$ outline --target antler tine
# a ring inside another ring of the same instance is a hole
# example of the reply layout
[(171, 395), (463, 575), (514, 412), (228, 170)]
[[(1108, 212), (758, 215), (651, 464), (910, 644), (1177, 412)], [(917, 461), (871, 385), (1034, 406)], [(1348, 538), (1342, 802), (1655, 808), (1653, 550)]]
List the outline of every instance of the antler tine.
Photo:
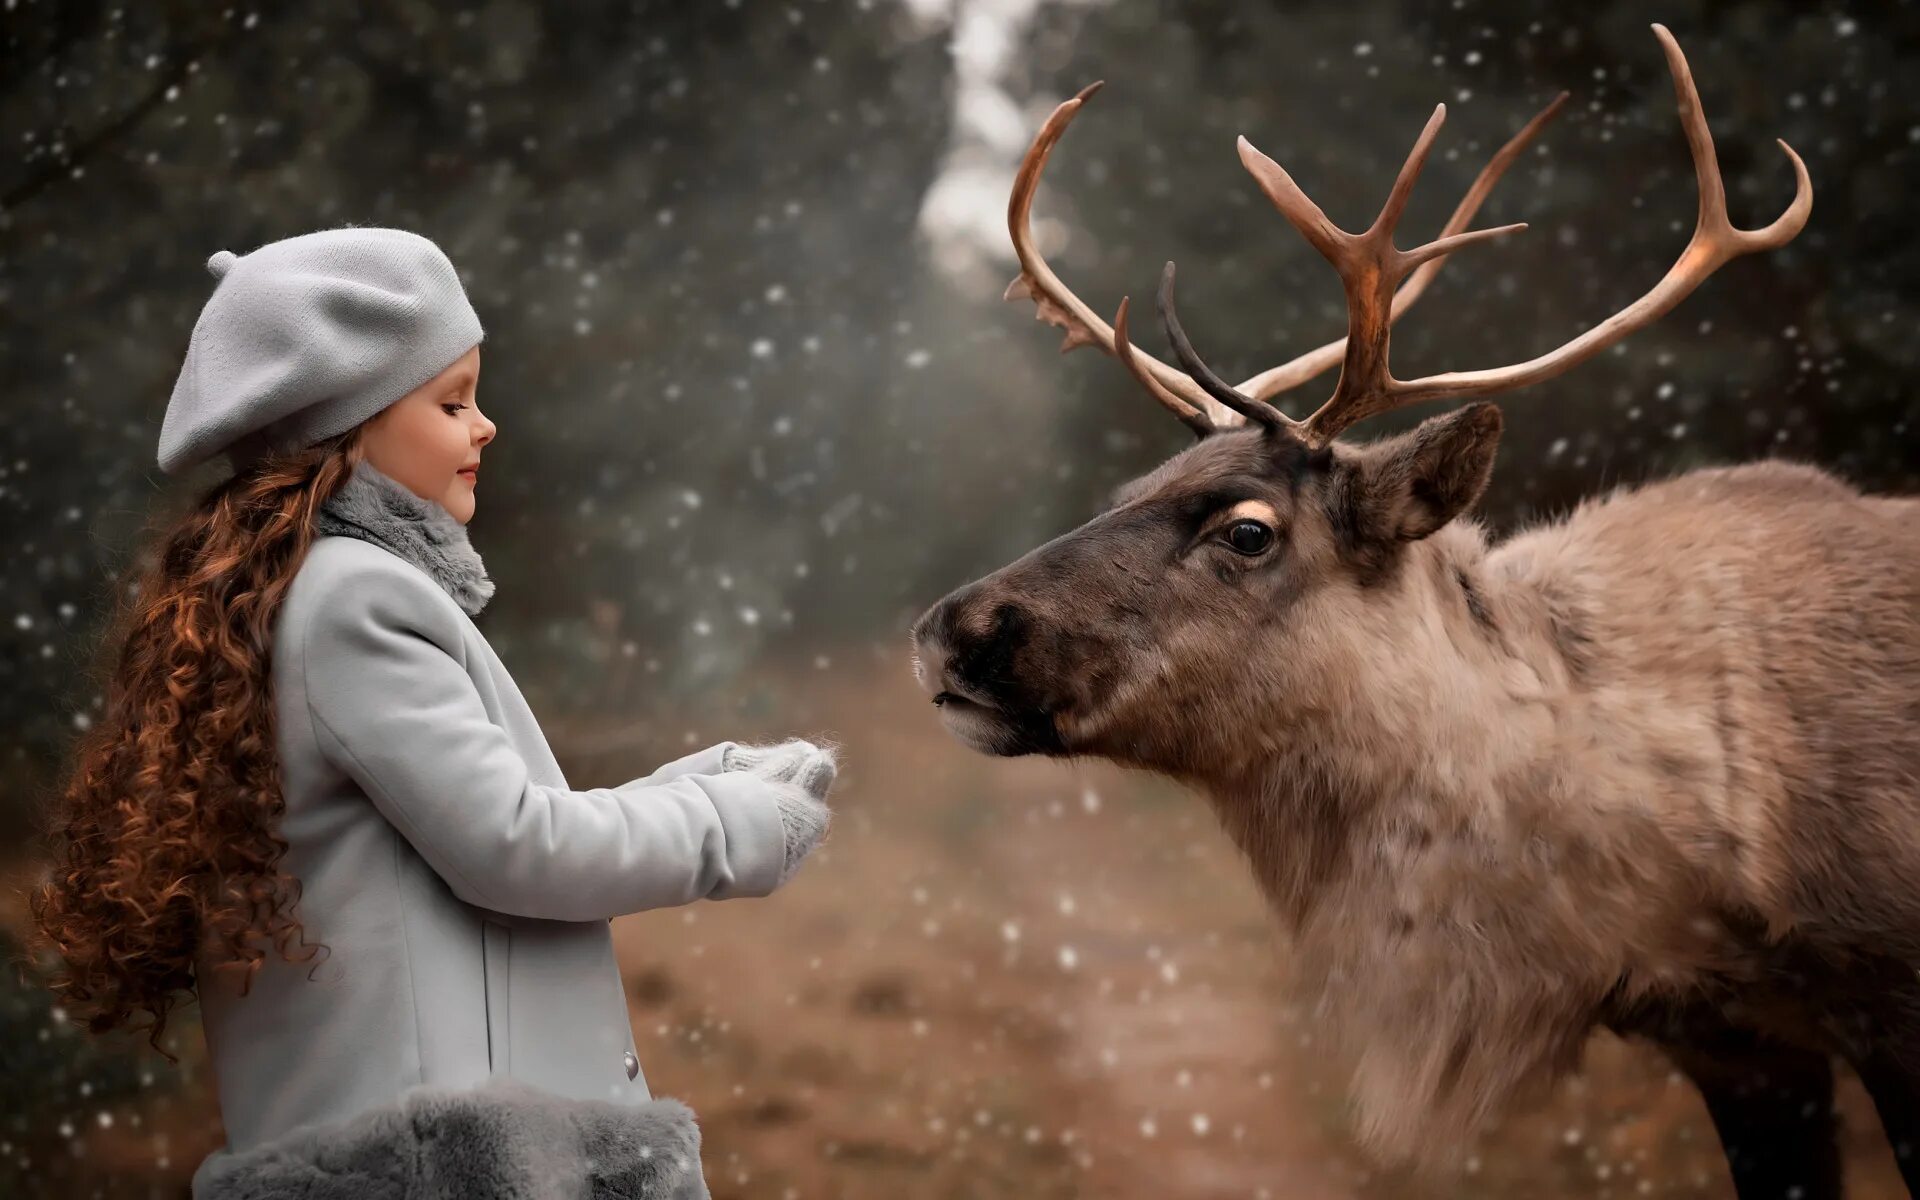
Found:
[(1350, 257), (1349, 249), (1355, 237), (1333, 224), (1323, 211), (1303, 192), (1281, 165), (1259, 152), (1243, 134), (1236, 140), (1236, 147), (1244, 165), (1273, 204), (1315, 249), (1338, 268)]
[(1166, 334), (1182, 366), (1215, 400), (1252, 421), (1270, 429), (1294, 430), (1297, 424), (1267, 402), (1242, 394), (1223, 381), (1201, 360), (1177, 319), (1173, 299), (1175, 264), (1170, 260), (1165, 266), (1158, 295), (1158, 306)]
[(1652, 25), (1674, 78), (1678, 108), (1694, 167), (1699, 195), (1699, 212), (1695, 240), (1700, 240), (1703, 229), (1714, 244), (1727, 246), (1726, 258), (1781, 246), (1798, 234), (1811, 213), (1811, 182), (1802, 160), (1783, 139), (1775, 139), (1792, 162), (1796, 173), (1796, 193), (1787, 210), (1761, 230), (1742, 230), (1732, 226), (1726, 208), (1724, 188), (1712, 139), (1689, 67), (1675, 39), (1663, 25)]
[[(1067, 330), (1061, 349), (1064, 353), (1081, 345), (1094, 345), (1119, 358), (1114, 330), (1066, 287), (1034, 247), (1030, 222), (1031, 205), (1050, 153), (1084, 102), (1103, 85), (1097, 81), (1055, 108), (1027, 151), (1016, 177), (1008, 205), (1008, 226), (1022, 270), (1006, 289), (1005, 299), (1029, 298), (1036, 304), (1036, 317)], [(1123, 362), (1136, 378), (1149, 377), (1159, 386), (1149, 386), (1153, 396), (1191, 426), (1190, 417), (1206, 418), (1213, 425), (1229, 423), (1231, 419), (1192, 379), (1150, 355), (1130, 348)], [(1186, 407), (1169, 404), (1169, 394)]]
[(1363, 236), (1384, 237), (1390, 241), (1392, 233), (1396, 229), (1408, 199), (1446, 114), (1446, 105), (1439, 103), (1411, 149), (1379, 214)]
[(1397, 382), (1391, 377), (1388, 362), (1393, 292), (1399, 282), (1418, 265), (1466, 245), (1525, 227), (1520, 225), (1455, 234), (1406, 252), (1394, 248), (1391, 235), (1445, 115), (1445, 105), (1437, 105), (1407, 158), (1377, 219), (1358, 235), (1337, 229), (1299, 188), (1283, 168), (1240, 137), (1238, 144), (1241, 160), (1276, 207), (1338, 271), (1345, 291), (1350, 319), (1340, 375), (1333, 396), (1297, 429), (1312, 443), (1317, 430), (1348, 426), (1361, 418), (1394, 406)]
[[(1727, 216), (1723, 185), (1710, 134), (1686, 60), (1668, 29), (1655, 23), (1652, 28), (1660, 42), (1674, 80), (1678, 110), (1695, 169), (1699, 200), (1696, 230), (1672, 267), (1648, 292), (1622, 310), (1552, 351), (1516, 365), (1476, 371), (1447, 373), (1410, 381), (1394, 380), (1387, 370), (1385, 324), (1362, 310), (1349, 317), (1354, 328), (1378, 332), (1379, 356), (1366, 390), (1349, 389), (1346, 370), (1334, 396), (1304, 423), (1308, 442), (1321, 445), (1358, 420), (1375, 413), (1444, 397), (1453, 398), (1511, 390), (1558, 375), (1667, 313), (1718, 268), (1737, 256), (1782, 245), (1802, 230), (1811, 212), (1812, 189), (1804, 161), (1785, 141), (1776, 138), (1795, 170), (1795, 195), (1785, 211), (1765, 228), (1745, 231), (1732, 226)], [(1436, 253), (1431, 245), (1403, 255), (1403, 260)], [(1351, 344), (1346, 358), (1349, 370), (1356, 360)], [(1353, 306), (1355, 290), (1349, 285), (1349, 304)]]
[[(1570, 94), (1562, 91), (1489, 159), (1442, 229), (1438, 242), (1462, 231), (1511, 164), (1564, 105)], [(1241, 382), (1236, 390), (1258, 398), (1267, 399), (1303, 384), (1341, 362), (1347, 342), (1344, 336)], [(1445, 252), (1436, 252), (1423, 262), (1394, 294), (1388, 320), (1395, 321), (1420, 297), (1445, 261)]]
[(1129, 336), (1128, 321), (1129, 297), (1123, 297), (1115, 316), (1113, 324), (1116, 354), (1125, 368), (1165, 407), (1200, 438), (1204, 438), (1218, 428), (1204, 412), (1195, 409), (1161, 386), (1142, 362), (1143, 356), (1136, 354)]

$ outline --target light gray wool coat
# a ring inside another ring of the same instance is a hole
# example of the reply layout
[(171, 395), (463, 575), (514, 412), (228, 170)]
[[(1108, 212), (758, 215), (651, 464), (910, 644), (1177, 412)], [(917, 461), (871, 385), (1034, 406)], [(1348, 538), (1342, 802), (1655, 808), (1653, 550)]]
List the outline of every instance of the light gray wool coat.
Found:
[[(639, 1067), (607, 921), (616, 915), (710, 899), (767, 895), (789, 873), (781, 808), (797, 788), (751, 771), (722, 771), (734, 743), (722, 742), (617, 787), (571, 789), (522, 695), (471, 619), (493, 590), (457, 519), (363, 463), (320, 518), (320, 529), (277, 614), (271, 668), (284, 796), (285, 869), (302, 883), (297, 909), (306, 941), (331, 948), (303, 965), (269, 953), (246, 995), (202, 953), (196, 988), (229, 1144), (205, 1159), (193, 1179), (194, 1198), (332, 1197), (704, 1196), (693, 1115), (675, 1100), (653, 1101)], [(670, 1145), (693, 1162), (690, 1177), (662, 1170), (654, 1148)], [(503, 1137), (494, 1127), (517, 1120), (528, 1136)], [(381, 1191), (372, 1178), (409, 1180), (405, 1189)]]

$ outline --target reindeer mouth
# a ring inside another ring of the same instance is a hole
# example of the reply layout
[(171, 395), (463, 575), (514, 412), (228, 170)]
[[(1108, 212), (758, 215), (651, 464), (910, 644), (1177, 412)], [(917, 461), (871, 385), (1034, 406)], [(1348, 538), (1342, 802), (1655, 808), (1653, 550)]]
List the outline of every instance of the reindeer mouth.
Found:
[(1036, 754), (1058, 755), (1066, 752), (1051, 715), (1039, 709), (1021, 711), (1002, 707), (977, 696), (944, 688), (933, 695), (933, 702), (940, 710), (941, 721), (950, 733), (971, 749), (984, 754), (1009, 757)]
[(978, 753), (1008, 757), (1035, 754), (1062, 755), (1068, 753), (1048, 704), (1012, 677), (1005, 663), (994, 663), (983, 676), (977, 663), (970, 664), (953, 654), (939, 627), (930, 627), (924, 616), (913, 634), (913, 669), (917, 680), (939, 710), (941, 722), (952, 736)]

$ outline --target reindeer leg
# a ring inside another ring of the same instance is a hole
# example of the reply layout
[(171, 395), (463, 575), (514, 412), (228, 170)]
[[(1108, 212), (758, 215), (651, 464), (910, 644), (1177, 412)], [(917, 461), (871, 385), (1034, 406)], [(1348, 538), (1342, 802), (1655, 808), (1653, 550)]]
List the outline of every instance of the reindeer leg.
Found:
[(1873, 1101), (1910, 1196), (1920, 1197), (1920, 1077), (1885, 1053), (1877, 1053), (1854, 1065)]
[(1828, 1055), (1773, 1043), (1730, 1027), (1718, 1036), (1664, 1047), (1703, 1095), (1727, 1157), (1739, 1200), (1839, 1200), (1843, 1195), (1833, 1107), (1833, 1074)]

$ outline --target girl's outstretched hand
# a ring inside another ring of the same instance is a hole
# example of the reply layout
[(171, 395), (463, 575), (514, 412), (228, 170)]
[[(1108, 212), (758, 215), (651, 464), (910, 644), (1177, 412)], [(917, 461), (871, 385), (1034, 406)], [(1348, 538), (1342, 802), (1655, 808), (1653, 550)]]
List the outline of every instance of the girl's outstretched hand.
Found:
[(771, 745), (733, 745), (722, 753), (722, 770), (750, 772), (766, 780), (773, 791), (785, 834), (785, 865), (779, 882), (784, 883), (824, 837), (832, 817), (825, 801), (838, 772), (834, 748), (817, 746), (801, 738)]

